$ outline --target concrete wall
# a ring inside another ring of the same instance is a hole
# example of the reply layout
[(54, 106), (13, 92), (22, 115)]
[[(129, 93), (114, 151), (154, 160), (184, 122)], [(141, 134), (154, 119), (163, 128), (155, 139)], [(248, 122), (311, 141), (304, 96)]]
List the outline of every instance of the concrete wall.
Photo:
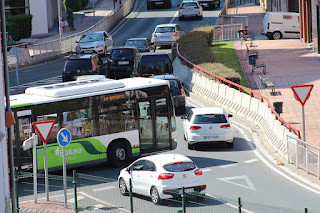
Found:
[(34, 15), (33, 16), (32, 23), (32, 35), (43, 34), (49, 33), (48, 32), (48, 9), (47, 0), (30, 0), (30, 14)]

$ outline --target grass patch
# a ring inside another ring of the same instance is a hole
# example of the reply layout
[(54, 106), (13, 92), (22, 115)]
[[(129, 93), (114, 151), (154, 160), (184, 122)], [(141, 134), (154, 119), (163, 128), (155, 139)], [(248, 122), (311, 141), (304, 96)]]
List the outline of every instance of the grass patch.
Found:
[[(213, 29), (215, 28), (212, 26), (204, 26), (196, 29), (192, 31), (187, 33), (186, 35), (179, 39), (179, 50), (181, 54), (187, 59), (194, 64), (202, 68), (211, 73), (241, 85), (249, 88), (249, 84), (244, 74), (235, 49), (232, 42), (222, 42), (212, 43)], [(193, 71), (199, 72), (197, 69), (193, 68)]]
[(224, 64), (224, 66), (233, 70), (238, 73), (241, 77), (240, 84), (245, 87), (250, 88), (250, 86), (243, 72), (242, 68), (232, 41), (228, 41), (226, 42), (217, 42), (212, 45), (212, 47), (209, 47), (214, 58), (217, 62)]

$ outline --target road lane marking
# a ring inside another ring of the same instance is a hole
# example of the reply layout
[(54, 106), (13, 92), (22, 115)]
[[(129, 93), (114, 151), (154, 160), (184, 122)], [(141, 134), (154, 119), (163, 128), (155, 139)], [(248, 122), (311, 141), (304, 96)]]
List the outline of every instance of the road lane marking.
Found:
[(259, 160), (255, 158), (256, 159), (247, 160), (243, 162), (249, 164), (250, 163), (257, 162)]
[[(284, 168), (275, 167), (276, 163), (269, 155), (265, 149), (260, 143), (260, 139), (259, 139), (258, 135), (252, 133), (253, 137), (254, 137), (254, 141), (248, 140), (246, 140), (246, 142), (254, 154), (267, 166), (272, 170), (283, 177), (298, 185), (315, 193), (320, 195), (320, 187), (314, 184), (313, 184), (308, 180), (299, 176), (287, 168), (283, 167)], [(251, 129), (233, 121), (233, 123), (237, 125), (237, 126), (235, 126), (238, 130), (244, 134), (245, 134), (243, 130), (239, 127), (240, 126), (247, 129), (247, 130), (251, 132)], [(299, 182), (280, 171), (281, 168), (283, 170), (292, 176), (304, 182), (304, 183)], [(262, 156), (258, 150), (257, 152), (257, 148), (262, 152), (265, 157)], [(268, 158), (273, 164), (269, 163), (265, 158)], [(253, 142), (256, 146), (255, 148), (253, 144), (252, 144)]]
[[(241, 176), (237, 176), (221, 178), (217, 178), (217, 180), (223, 181), (228, 183), (243, 187), (251, 190), (256, 191), (256, 189), (253, 184), (249, 177), (245, 175)], [(235, 181), (239, 180), (247, 182), (246, 183), (246, 185), (235, 182), (233, 181), (237, 180)]]
[(209, 172), (213, 170), (209, 168), (208, 168), (206, 169), (201, 169), (202, 172)]
[[(77, 196), (77, 201), (84, 199), (86, 197), (79, 195), (81, 196)], [(75, 199), (73, 198), (70, 199), (66, 202), (71, 203), (75, 203)]]
[(235, 167), (238, 165), (236, 164), (229, 164), (220, 166), (218, 167), (222, 168), (226, 168)]
[(117, 188), (114, 186), (107, 186), (109, 187), (104, 187), (96, 189), (91, 190), (94, 192), (95, 192), (107, 190)]

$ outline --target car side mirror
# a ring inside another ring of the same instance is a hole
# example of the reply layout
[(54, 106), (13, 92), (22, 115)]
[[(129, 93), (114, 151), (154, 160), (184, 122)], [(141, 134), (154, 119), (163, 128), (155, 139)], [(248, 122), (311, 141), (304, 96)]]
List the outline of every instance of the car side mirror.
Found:
[(182, 81), (181, 84), (184, 88), (185, 86), (185, 85)]
[(228, 117), (233, 117), (233, 115), (232, 114), (228, 114)]
[(79, 43), (79, 41), (76, 41), (76, 43)]
[(127, 167), (126, 170), (130, 175), (131, 172), (130, 167)]
[(180, 119), (186, 119), (186, 116), (184, 115), (180, 117), (182, 118)]

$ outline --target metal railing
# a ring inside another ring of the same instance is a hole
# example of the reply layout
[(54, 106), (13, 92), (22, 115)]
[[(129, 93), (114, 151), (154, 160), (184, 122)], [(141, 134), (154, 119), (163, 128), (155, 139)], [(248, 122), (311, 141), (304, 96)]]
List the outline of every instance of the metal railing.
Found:
[(230, 24), (226, 25), (222, 25), (214, 26), (213, 31), (213, 42), (217, 42), (221, 41), (232, 40), (240, 39), (240, 33), (239, 35), (240, 30), (243, 30), (243, 24)]

